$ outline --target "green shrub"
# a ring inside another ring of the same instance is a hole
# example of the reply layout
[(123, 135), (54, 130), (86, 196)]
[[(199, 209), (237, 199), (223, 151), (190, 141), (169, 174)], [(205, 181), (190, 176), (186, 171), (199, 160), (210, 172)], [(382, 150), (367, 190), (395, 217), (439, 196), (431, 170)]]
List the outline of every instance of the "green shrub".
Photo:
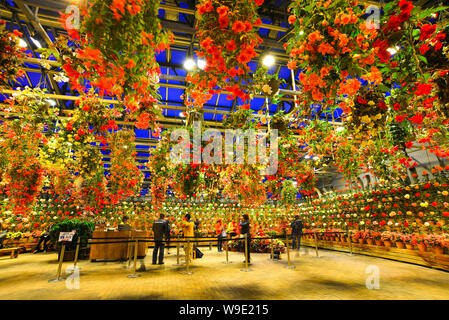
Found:
[(59, 247), (61, 243), (58, 243), (59, 235), (60, 232), (70, 232), (75, 230), (76, 232), (73, 238), (72, 242), (66, 244), (66, 250), (75, 250), (78, 237), (80, 237), (80, 247), (87, 247), (88, 240), (91, 236), (95, 226), (93, 222), (85, 221), (80, 221), (76, 219), (71, 219), (59, 223), (53, 226), (50, 232), (50, 242), (57, 243), (57, 247)]

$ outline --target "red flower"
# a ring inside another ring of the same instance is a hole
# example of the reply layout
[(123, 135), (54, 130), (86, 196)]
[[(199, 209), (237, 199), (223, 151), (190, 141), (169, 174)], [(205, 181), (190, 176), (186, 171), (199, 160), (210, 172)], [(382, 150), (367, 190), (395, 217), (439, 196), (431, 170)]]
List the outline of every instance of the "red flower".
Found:
[(224, 29), (225, 28), (229, 25), (229, 20), (228, 15), (221, 15), (220, 14), (219, 19), (220, 28)]
[(420, 40), (424, 40), (429, 38), (436, 30), (436, 25), (428, 24), (426, 24), (422, 26), (421, 31), (421, 35)]
[(264, 0), (255, 0), (255, 3), (259, 6), (261, 6), (264, 2)]
[(23, 35), (22, 33), (17, 30), (14, 30), (13, 33), (15, 36), (19, 37)]
[(221, 6), (217, 8), (217, 12), (220, 16), (225, 15), (226, 15), (229, 10), (230, 9), (226, 6)]
[(419, 49), (419, 50), (422, 56), (423, 55), (430, 49), (430, 48), (425, 42)]
[(415, 94), (419, 96), (423, 95), (427, 95), (431, 94), (431, 89), (432, 91), (433, 85), (431, 84), (419, 84), (417, 89), (415, 93)]
[(288, 19), (289, 24), (294, 24), (296, 21), (296, 16), (292, 15), (290, 15)]
[(128, 60), (128, 65), (127, 63), (126, 68), (131, 69), (135, 67), (136, 65), (134, 61), (135, 60), (129, 59)]
[(409, 118), (409, 120), (416, 124), (421, 124), (423, 122), (424, 118), (424, 116), (422, 114), (418, 113), (412, 117)]
[(246, 26), (243, 22), (239, 21), (235, 21), (232, 27), (232, 28), (234, 32), (235, 33), (239, 33), (245, 31), (246, 27)]

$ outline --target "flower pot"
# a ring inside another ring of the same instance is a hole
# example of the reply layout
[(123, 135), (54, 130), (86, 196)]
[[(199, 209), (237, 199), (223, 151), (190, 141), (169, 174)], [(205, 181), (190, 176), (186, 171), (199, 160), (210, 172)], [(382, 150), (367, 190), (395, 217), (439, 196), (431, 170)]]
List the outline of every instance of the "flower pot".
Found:
[(231, 248), (231, 250), (230, 248), (231, 252), (236, 252), (239, 250), (236, 248)]
[(384, 241), (383, 242), (384, 246), (388, 248), (392, 246), (392, 242), (390, 240), (386, 240)]
[(378, 246), (383, 246), (383, 244), (381, 240), (375, 240), (375, 244)]
[(369, 238), (368, 240), (367, 238), (367, 244), (369, 245), (373, 245), (374, 244), (374, 240)]
[(405, 245), (406, 249), (410, 250), (414, 250), (414, 245), (410, 243), (406, 243)]
[(425, 244), (421, 243), (416, 246), (418, 246), (418, 250), (421, 252), (426, 252), (427, 250), (427, 248)]
[(401, 241), (396, 241), (396, 244), (397, 248), (402, 249), (404, 249), (405, 246), (403, 242)]
[(365, 240), (364, 242), (364, 239), (359, 238), (358, 241), (359, 244), (364, 244)]
[(438, 246), (434, 246), (433, 248), (433, 252), (436, 254), (441, 255), (444, 253), (444, 247)]

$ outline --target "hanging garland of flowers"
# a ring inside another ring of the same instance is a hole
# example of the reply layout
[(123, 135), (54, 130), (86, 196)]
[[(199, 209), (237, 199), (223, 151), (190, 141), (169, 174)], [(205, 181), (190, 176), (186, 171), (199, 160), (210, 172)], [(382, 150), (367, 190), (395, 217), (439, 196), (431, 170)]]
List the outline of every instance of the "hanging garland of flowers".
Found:
[(201, 0), (197, 6), (197, 23), (196, 27), (198, 31), (196, 35), (200, 45), (200, 49), (197, 53), (199, 57), (204, 58), (206, 63), (204, 70), (192, 75), (188, 79), (192, 84), (186, 92), (185, 100), (190, 104), (201, 106), (211, 98), (211, 94), (217, 92), (216, 87), (232, 92), (229, 99), (239, 98), (243, 101), (249, 100), (249, 93), (241, 86), (248, 83), (250, 69), (248, 64), (257, 54), (255, 49), (262, 41), (258, 34), (257, 28), (262, 24), (257, 12), (257, 7), (263, 4), (263, 0), (244, 0), (240, 1), (220, 0)]
[(383, 79), (376, 66), (366, 69), (375, 62), (376, 51), (371, 44), (377, 33), (376, 29), (368, 27), (365, 20), (361, 17), (364, 13), (358, 5), (357, 0), (353, 1), (340, 0), (314, 1), (294, 0), (289, 8), (290, 12), (289, 23), (294, 26), (293, 32), (294, 36), (289, 39), (286, 45), (286, 49), (290, 56), (291, 60), (288, 65), (291, 70), (299, 68), (304, 71), (300, 74), (299, 79), (307, 98), (304, 102), (305, 107), (311, 102), (321, 102), (326, 99), (330, 104), (339, 96), (345, 95), (354, 96), (361, 86), (361, 82), (356, 78), (364, 77), (377, 84)]
[(109, 180), (110, 184), (109, 188), (109, 192), (112, 204), (116, 204), (120, 200), (137, 195), (140, 191), (143, 180), (143, 173), (139, 168), (136, 161), (136, 152), (134, 149), (134, 143), (135, 135), (134, 131), (122, 129), (113, 133), (109, 144), (111, 148), (111, 163)]
[(10, 81), (14, 82), (18, 78), (22, 77), (24, 73), (23, 69), (21, 68), (22, 64), (22, 60), (25, 56), (25, 48), (21, 48), (19, 45), (19, 37), (23, 35), (19, 31), (15, 30), (11, 33), (6, 30), (6, 23), (4, 20), (0, 20), (0, 86), (8, 86)]
[[(39, 89), (34, 89), (26, 88), (25, 90), (19, 91), (13, 95), (11, 99), (6, 100), (7, 104), (2, 111), (10, 115), (14, 119), (8, 119), (1, 124), (0, 131), (0, 136), (4, 137), (0, 140), (0, 148), (1, 152), (0, 163), (2, 183), (6, 188), (5, 194), (9, 197), (11, 208), (16, 214), (26, 214), (35, 200), (35, 198), (42, 186), (43, 175), (44, 171), (38, 158), (39, 152), (39, 144), (43, 142), (44, 146), (48, 141), (47, 136), (51, 135), (54, 129), (54, 122), (57, 111), (43, 98), (44, 92)], [(45, 127), (47, 131), (43, 133)]]
[(155, 58), (156, 54), (168, 48), (173, 41), (173, 33), (163, 32), (157, 17), (159, 3), (155, 1), (131, 0), (118, 1), (114, 0), (99, 0), (90, 2), (89, 7), (82, 10), (83, 14), (81, 25), (80, 34), (75, 30), (68, 30), (71, 37), (79, 43), (79, 47), (76, 51), (76, 59), (66, 58), (64, 68), (72, 82), (78, 83), (78, 89), (83, 89), (86, 79), (103, 94), (117, 96), (125, 106), (130, 119), (136, 119), (139, 128), (144, 129), (150, 128), (154, 129), (156, 116), (159, 112), (157, 105), (158, 97), (158, 87), (160, 70)]

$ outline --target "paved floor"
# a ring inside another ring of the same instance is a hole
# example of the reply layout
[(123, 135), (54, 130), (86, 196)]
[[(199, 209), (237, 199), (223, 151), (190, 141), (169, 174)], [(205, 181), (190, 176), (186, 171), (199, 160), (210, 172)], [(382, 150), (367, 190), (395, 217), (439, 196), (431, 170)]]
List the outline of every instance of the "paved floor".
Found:
[[(79, 290), (73, 274), (68, 281), (51, 283), (47, 280), (55, 278), (57, 268), (56, 253), (26, 254), (20, 255), (18, 259), (0, 258), (0, 299), (201, 299), (228, 299), (232, 300), (259, 299), (267, 300), (276, 299), (443, 299), (449, 299), (449, 273), (404, 263), (358, 255), (350, 256), (344, 253), (320, 250), (320, 258), (316, 258), (314, 250), (302, 251), (300, 256), (291, 254), (295, 269), (286, 269), (286, 255), (282, 255), (283, 260), (276, 262), (269, 261), (269, 254), (253, 254), (252, 272), (242, 272), (243, 253), (229, 252), (231, 264), (224, 264), (225, 254), (203, 248), (204, 258), (195, 261), (192, 267), (193, 275), (184, 275), (185, 266), (179, 267), (175, 265), (176, 259), (173, 253), (167, 257), (163, 266), (150, 266), (150, 256), (146, 257), (147, 272), (141, 274), (139, 278), (127, 278), (130, 273), (125, 263), (80, 261)], [(65, 270), (71, 263), (64, 263), (62, 273), (66, 278), (69, 274)], [(376, 272), (379, 276), (379, 289), (376, 289)]]

